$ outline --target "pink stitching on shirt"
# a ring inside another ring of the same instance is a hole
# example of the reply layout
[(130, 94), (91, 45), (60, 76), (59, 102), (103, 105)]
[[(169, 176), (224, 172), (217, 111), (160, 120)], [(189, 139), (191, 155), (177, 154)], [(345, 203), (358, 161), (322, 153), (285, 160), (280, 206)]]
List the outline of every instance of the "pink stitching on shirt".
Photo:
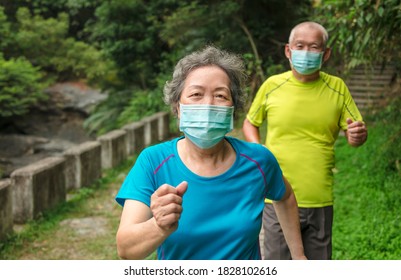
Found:
[(247, 158), (249, 160), (255, 163), (257, 166), (262, 175), (264, 180), (265, 186), (267, 186), (267, 184), (264, 172), (263, 171), (259, 164), (256, 160), (254, 160), (248, 156), (244, 154), (241, 153), (240, 155)]
[(162, 165), (168, 161), (171, 157), (174, 157), (174, 154), (172, 154), (169, 156), (161, 162), (161, 164), (154, 170), (154, 174), (156, 174), (162, 166)]

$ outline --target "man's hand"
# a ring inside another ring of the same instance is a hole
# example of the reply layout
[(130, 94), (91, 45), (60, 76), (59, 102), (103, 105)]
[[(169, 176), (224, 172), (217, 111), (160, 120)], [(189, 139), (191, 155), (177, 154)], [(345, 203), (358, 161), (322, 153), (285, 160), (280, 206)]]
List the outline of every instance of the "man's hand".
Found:
[(364, 123), (360, 121), (353, 121), (349, 118), (345, 121), (347, 121), (348, 127), (346, 132), (346, 136), (349, 144), (352, 146), (356, 147), (360, 146), (366, 142), (367, 138), (367, 129)]

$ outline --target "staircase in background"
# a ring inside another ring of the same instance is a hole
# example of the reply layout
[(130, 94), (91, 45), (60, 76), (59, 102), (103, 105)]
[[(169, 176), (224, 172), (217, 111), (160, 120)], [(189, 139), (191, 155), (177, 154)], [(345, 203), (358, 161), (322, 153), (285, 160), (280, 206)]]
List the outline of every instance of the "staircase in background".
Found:
[(397, 71), (395, 67), (391, 65), (388, 65), (384, 68), (378, 65), (371, 69), (372, 68), (366, 69), (363, 65), (352, 70), (350, 75), (346, 80), (347, 85), (358, 107), (362, 114), (371, 113), (386, 105), (392, 91), (391, 89), (397, 79)]

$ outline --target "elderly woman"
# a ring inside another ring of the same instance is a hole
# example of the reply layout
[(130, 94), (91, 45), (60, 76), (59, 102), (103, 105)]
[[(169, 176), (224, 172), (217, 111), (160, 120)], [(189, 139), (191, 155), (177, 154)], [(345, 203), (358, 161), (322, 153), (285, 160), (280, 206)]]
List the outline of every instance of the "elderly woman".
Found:
[(120, 224), (117, 234), (117, 246), (119, 257), (126, 259), (143, 259), (156, 250), (158, 259), (199, 259), (203, 260), (224, 259), (256, 260), (261, 258), (259, 244), (259, 234), (261, 229), (264, 198), (273, 199), (293, 259), (305, 259), (300, 233), (297, 203), (291, 187), (283, 177), (281, 170), (273, 154), (262, 145), (246, 142), (225, 135), (233, 129), (234, 112), (243, 107), (245, 78), (243, 61), (236, 55), (208, 46), (181, 59), (175, 67), (172, 80), (165, 85), (164, 93), (166, 103), (171, 105), (173, 111), (179, 119), (179, 126), (184, 135), (173, 140), (146, 148), (139, 156), (117, 195), (116, 200), (123, 208)]

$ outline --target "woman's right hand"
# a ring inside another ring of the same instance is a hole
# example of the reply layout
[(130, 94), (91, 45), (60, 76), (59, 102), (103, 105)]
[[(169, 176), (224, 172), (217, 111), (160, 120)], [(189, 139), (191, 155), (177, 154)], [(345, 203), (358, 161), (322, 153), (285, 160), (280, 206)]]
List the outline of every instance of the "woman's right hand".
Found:
[(163, 235), (167, 236), (174, 232), (178, 227), (178, 222), (181, 216), (182, 210), (183, 210), (182, 206), (183, 196), (187, 189), (188, 185), (187, 181), (183, 181), (176, 187), (166, 184), (164, 184), (155, 191), (151, 197), (151, 201), (150, 208), (157, 226), (161, 231)]

